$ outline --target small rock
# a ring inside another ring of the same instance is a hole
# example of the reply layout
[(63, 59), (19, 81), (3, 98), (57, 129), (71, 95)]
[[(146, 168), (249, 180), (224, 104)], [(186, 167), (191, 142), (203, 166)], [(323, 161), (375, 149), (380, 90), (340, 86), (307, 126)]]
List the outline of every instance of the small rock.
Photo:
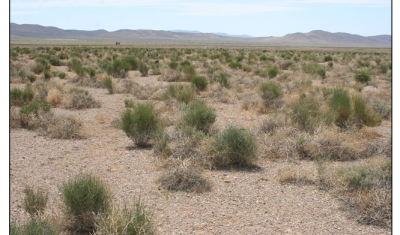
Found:
[(224, 180), (225, 183), (230, 183), (232, 181), (230, 180)]

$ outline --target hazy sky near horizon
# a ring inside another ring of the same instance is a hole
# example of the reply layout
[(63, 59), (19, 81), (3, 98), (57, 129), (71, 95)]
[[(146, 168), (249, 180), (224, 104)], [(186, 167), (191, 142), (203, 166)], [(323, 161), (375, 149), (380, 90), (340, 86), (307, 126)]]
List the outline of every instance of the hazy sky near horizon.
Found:
[(108, 31), (123, 29), (182, 30), (195, 30), (203, 32), (221, 32), (231, 34), (245, 34), (258, 37), (265, 36), (283, 36), (289, 33), (301, 32), (305, 33), (314, 30), (323, 30), (331, 32), (343, 32), (368, 36), (387, 34), (391, 35), (391, 0), (266, 0), (206, 1), (160, 0), (10, 0), (10, 22), (20, 24), (39, 24), (45, 26), (53, 26), (63, 29), (91, 30), (104, 29)]

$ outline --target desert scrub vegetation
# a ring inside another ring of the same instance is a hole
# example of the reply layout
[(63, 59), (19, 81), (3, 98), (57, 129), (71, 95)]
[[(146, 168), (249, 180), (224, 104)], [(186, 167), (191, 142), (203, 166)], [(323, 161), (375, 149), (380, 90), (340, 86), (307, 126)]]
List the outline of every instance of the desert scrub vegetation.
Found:
[(153, 103), (141, 103), (136, 106), (133, 111), (130, 109), (126, 109), (121, 115), (121, 129), (126, 133), (128, 137), (132, 139), (137, 146), (142, 147), (146, 147), (148, 144), (148, 142), (155, 133), (160, 127), (160, 122), (154, 107)]
[(261, 98), (263, 99), (264, 103), (267, 108), (279, 108), (282, 104), (282, 102), (281, 97), (282, 99), (284, 93), (283, 92), (281, 87), (276, 83), (272, 81), (267, 81), (269, 82), (262, 83), (259, 88), (259, 89), (261, 93)]
[(354, 76), (355, 80), (358, 82), (362, 83), (366, 83), (370, 81), (371, 81), (371, 77), (369, 72), (365, 70), (360, 70), (359, 72), (358, 70)]
[(208, 133), (211, 125), (215, 122), (216, 116), (216, 115), (213, 109), (212, 109), (207, 106), (205, 101), (201, 100), (193, 100), (187, 107), (182, 119), (183, 121), (183, 125), (187, 125), (193, 127), (198, 131), (201, 131), (205, 133)]
[(179, 191), (194, 192), (199, 193), (206, 192), (211, 190), (211, 185), (197, 170), (190, 168), (183, 168), (179, 168), (173, 169), (165, 173), (159, 180), (161, 187), (166, 190), (173, 191)]
[(88, 91), (82, 89), (76, 88), (70, 88), (69, 92), (65, 101), (65, 107), (69, 109), (81, 109), (98, 108), (101, 106), (99, 101), (97, 101), (92, 97)]
[(333, 96), (330, 100), (330, 106), (331, 110), (337, 113), (337, 116), (335, 120), (335, 124), (340, 127), (344, 128), (348, 126), (348, 121), (349, 121), (352, 110), (350, 98), (348, 91), (343, 89), (338, 88), (333, 90)]
[(39, 215), (43, 213), (46, 207), (48, 199), (48, 193), (46, 192), (42, 189), (38, 188), (35, 190), (28, 186), (24, 189), (24, 195), (23, 207), (26, 212), (32, 217), (38, 216)]
[(72, 116), (67, 116), (56, 114), (52, 112), (47, 112), (39, 111), (38, 117), (39, 127), (40, 134), (44, 136), (48, 136), (52, 138), (61, 139), (80, 139), (85, 137), (82, 130), (83, 123), (79, 120)]
[(63, 183), (59, 188), (65, 208), (64, 207), (64, 212), (67, 218), (71, 221), (70, 228), (74, 230), (86, 232), (93, 232), (96, 228), (96, 216), (100, 215), (109, 211), (111, 204), (111, 193), (107, 186), (97, 177), (87, 174), (81, 174)]
[(30, 218), (26, 224), (18, 224), (14, 222), (11, 222), (10, 227), (10, 235), (44, 235), (42, 234), (51, 235), (58, 235), (60, 234), (60, 230), (58, 228), (56, 224), (47, 219), (42, 219)]
[(212, 162), (213, 166), (218, 167), (216, 168), (223, 167), (234, 166), (245, 167), (249, 167), (253, 166), (255, 161), (257, 158), (257, 151), (258, 145), (255, 137), (247, 130), (229, 126), (225, 130), (221, 131), (215, 135), (212, 144), (212, 149), (213, 153)]
[(193, 86), (195, 86), (198, 91), (202, 91), (206, 89), (208, 85), (208, 83), (205, 77), (201, 76), (197, 76), (193, 78), (192, 77), (191, 84), (192, 82)]
[(115, 88), (113, 80), (110, 76), (106, 76), (105, 78), (104, 76), (103, 83), (104, 87), (106, 87), (107, 91), (108, 89), (109, 94), (114, 94), (115, 92)]
[(21, 106), (25, 105), (29, 103), (33, 100), (34, 96), (34, 92), (30, 83), (27, 83), (25, 86), (24, 90), (21, 90), (17, 88), (12, 89), (10, 92), (10, 107), (15, 105), (16, 106)]
[(150, 210), (138, 199), (135, 204), (134, 208), (128, 208), (126, 207), (122, 209), (113, 208), (110, 212), (101, 216), (97, 223), (97, 234), (116, 234), (120, 235), (143, 234), (150, 235), (157, 234), (156, 226), (154, 218), (153, 212)]
[(336, 175), (337, 181), (340, 185), (338, 187), (338, 193), (340, 198), (350, 205), (358, 222), (380, 226), (391, 227), (392, 215), (392, 166), (391, 159), (385, 159), (378, 164), (373, 164), (371, 163), (363, 165), (351, 167), (343, 167), (337, 170)]
[(164, 99), (174, 98), (181, 102), (185, 102), (183, 103), (188, 104), (195, 98), (195, 93), (193, 87), (189, 85), (179, 84), (176, 85), (172, 84), (171, 84), (163, 95)]

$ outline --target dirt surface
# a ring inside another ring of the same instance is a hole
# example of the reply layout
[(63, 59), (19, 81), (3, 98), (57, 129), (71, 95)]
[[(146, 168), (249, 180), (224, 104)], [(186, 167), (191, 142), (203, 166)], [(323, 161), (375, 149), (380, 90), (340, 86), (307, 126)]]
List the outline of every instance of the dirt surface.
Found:
[[(116, 206), (132, 206), (139, 197), (154, 213), (159, 234), (391, 234), (390, 229), (358, 224), (347, 212), (341, 209), (343, 205), (330, 194), (312, 185), (302, 186), (280, 184), (278, 180), (278, 172), (286, 167), (299, 168), (309, 171), (311, 175), (316, 174), (315, 163), (306, 161), (272, 161), (261, 158), (257, 163), (259, 169), (250, 171), (228, 170), (209, 171), (205, 169), (204, 174), (213, 184), (212, 191), (201, 194), (178, 192), (170, 192), (160, 189), (157, 181), (164, 171), (151, 149), (137, 149), (122, 130), (112, 127), (110, 123), (124, 110), (124, 99), (133, 97), (127, 94), (117, 94), (109, 95), (106, 89), (84, 88), (103, 104), (100, 108), (81, 110), (67, 110), (59, 108), (52, 109), (55, 113), (71, 114), (81, 119), (87, 138), (79, 140), (60, 140), (43, 137), (36, 132), (23, 129), (11, 129), (10, 138), (10, 209), (12, 219), (23, 221), (29, 216), (22, 210), (23, 190), (26, 185), (43, 188), (49, 191), (49, 200), (48, 213), (55, 215), (61, 214), (61, 205), (58, 185), (81, 172), (91, 173), (102, 178), (112, 190)], [(247, 111), (240, 109), (240, 104), (217, 104), (212, 104), (217, 114), (217, 126), (239, 123), (250, 128), (255, 127), (257, 120)], [(143, 85), (159, 82), (153, 77), (141, 77), (130, 73), (130, 78)], [(382, 130), (382, 135), (390, 134), (390, 124), (384, 123)], [(10, 86), (22, 87), (21, 83)], [(66, 89), (71, 85), (67, 84)]]

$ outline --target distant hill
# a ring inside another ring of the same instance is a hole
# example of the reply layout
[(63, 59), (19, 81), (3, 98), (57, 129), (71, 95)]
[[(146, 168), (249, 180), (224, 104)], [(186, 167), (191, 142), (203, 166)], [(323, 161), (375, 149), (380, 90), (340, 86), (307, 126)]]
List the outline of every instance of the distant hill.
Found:
[(267, 46), (321, 46), (344, 47), (391, 47), (391, 35), (380, 35), (367, 37), (346, 33), (332, 33), (320, 30), (315, 30), (308, 33), (298, 33), (288, 34), (282, 37), (253, 37), (246, 35), (229, 35), (222, 33), (203, 33), (196, 31), (191, 31), (175, 30), (171, 31), (153, 30), (135, 30), (123, 29), (111, 32), (104, 30), (87, 31), (83, 30), (65, 30), (54, 27), (47, 27), (38, 25), (26, 24), (18, 25), (20, 24), (10, 23), (10, 35), (11, 41), (36, 39), (37, 40), (55, 40), (72, 39), (90, 41), (110, 41), (133, 42), (166, 42), (189, 43), (220, 44), (243, 44)]

